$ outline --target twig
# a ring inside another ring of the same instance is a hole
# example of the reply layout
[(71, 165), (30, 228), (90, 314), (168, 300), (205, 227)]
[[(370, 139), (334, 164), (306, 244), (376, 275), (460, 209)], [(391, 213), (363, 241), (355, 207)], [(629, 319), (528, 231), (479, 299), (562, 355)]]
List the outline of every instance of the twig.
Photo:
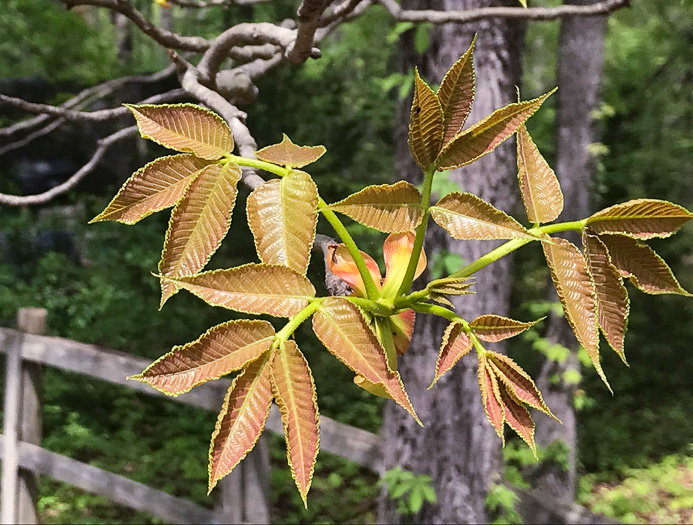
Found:
[(344, 21), (358, 6), (361, 11), (372, 4), (370, 0), (344, 0), (343, 2), (324, 14), (320, 19), (319, 23), (319, 27), (325, 27), (339, 21)]
[(202, 0), (198, 1), (194, 0), (167, 0), (172, 4), (185, 8), (205, 8), (218, 6), (227, 7), (252, 5), (269, 1), (270, 0)]
[(289, 47), (286, 54), (287, 60), (295, 64), (299, 64), (304, 62), (309, 58), (318, 58), (322, 55), (319, 49), (313, 47), (315, 33), (319, 26), (321, 16), (330, 3), (330, 0), (303, 0), (297, 12), (299, 25), (296, 34), (295, 40)]

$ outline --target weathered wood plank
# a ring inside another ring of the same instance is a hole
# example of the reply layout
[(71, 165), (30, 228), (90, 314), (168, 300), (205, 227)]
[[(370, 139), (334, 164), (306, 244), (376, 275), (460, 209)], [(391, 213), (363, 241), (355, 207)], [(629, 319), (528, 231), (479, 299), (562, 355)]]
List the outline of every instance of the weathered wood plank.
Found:
[[(215, 523), (214, 513), (210, 510), (180, 498), (175, 497), (124, 477), (80, 462), (71, 458), (43, 449), (37, 445), (19, 442), (19, 465), (23, 467), (90, 492), (106, 497), (110, 500), (134, 509), (145, 512), (171, 523)], [(5, 436), (0, 436), (0, 441), (5, 442)]]
[(3, 441), (3, 458), (0, 499), (0, 521), (4, 524), (12, 524), (17, 522), (17, 503), (18, 469), (19, 460), (18, 439), (20, 421), (21, 399), (21, 354), (22, 336), (21, 332), (16, 332), (4, 340), (7, 357), (6, 362), (4, 409), (3, 418), (3, 432), (6, 437)]

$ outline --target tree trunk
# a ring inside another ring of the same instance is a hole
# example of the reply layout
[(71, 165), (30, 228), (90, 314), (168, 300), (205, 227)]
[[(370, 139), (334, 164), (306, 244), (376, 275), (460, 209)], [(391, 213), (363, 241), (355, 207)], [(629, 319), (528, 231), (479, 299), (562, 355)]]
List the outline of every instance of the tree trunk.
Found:
[[(486, 523), (485, 499), (490, 481), (498, 469), (500, 457), (500, 441), (487, 420), (481, 404), (477, 376), (477, 364), (474, 354), (464, 358), (430, 391), (426, 390), (432, 379), (439, 347), (445, 323), (438, 318), (420, 315), (410, 349), (400, 362), (400, 371), (415, 408), (426, 426), (422, 429), (404, 411), (389, 402), (385, 409), (382, 433), (384, 438), (384, 470), (399, 466), (414, 473), (431, 475), (437, 495), (437, 504), (425, 506), (411, 521), (419, 523)], [(400, 49), (405, 71), (417, 64), (422, 75), (432, 83), (438, 83), (446, 71), (468, 47), (474, 35), (478, 33), (475, 55), (477, 81), (476, 98), (470, 124), (502, 106), (516, 100), (515, 86), (520, 82), (520, 47), (523, 25), (502, 20), (488, 20), (473, 26), (446, 25), (432, 29), (429, 47), (422, 57), (413, 52), (412, 34), (405, 34)], [(511, 211), (517, 195), (514, 147), (509, 141), (490, 155), (467, 167), (451, 172), (451, 180), (503, 210)], [(507, 258), (476, 273), (476, 294), (459, 297), (454, 302), (459, 314), (470, 320), (482, 313), (508, 313), (510, 262)], [(456, 242), (432, 223), (425, 247), (429, 256), (442, 250), (457, 254), (470, 263), (498, 244), (489, 242)], [(411, 158), (407, 144), (407, 129), (410, 99), (400, 105), (396, 135), (397, 168), (400, 177), (415, 183), (421, 183), (422, 174)], [(499, 4), (488, 0), (411, 0), (402, 4), (406, 8), (465, 9)], [(396, 504), (383, 495), (380, 507), (380, 521), (397, 523)], [(515, 5), (515, 0), (510, 0), (507, 5)]]
[[(590, 214), (590, 189), (596, 168), (596, 159), (590, 152), (590, 145), (598, 140), (598, 132), (591, 113), (600, 106), (600, 84), (603, 61), (604, 40), (607, 17), (579, 17), (563, 19), (559, 39), (557, 82), (559, 88), (556, 118), (557, 156), (555, 169), (564, 193), (565, 207), (560, 219), (565, 221), (582, 219)], [(546, 447), (556, 442), (562, 442), (568, 447), (568, 465), (563, 465), (550, 459), (543, 462), (531, 476), (536, 487), (544, 494), (567, 500), (574, 500), (576, 485), (576, 452), (577, 430), (573, 400), (576, 387), (561, 380), (566, 370), (579, 368), (576, 352), (578, 345), (564, 317), (550, 316), (547, 327), (547, 338), (572, 350), (571, 355), (562, 363), (546, 360), (536, 381), (552, 411), (563, 421), (563, 425), (542, 414), (536, 416), (536, 441), (539, 446)], [(592, 4), (596, 0), (566, 0), (566, 4)], [(551, 301), (558, 301), (551, 285)], [(574, 243), (580, 243), (576, 234), (573, 238), (566, 236)]]

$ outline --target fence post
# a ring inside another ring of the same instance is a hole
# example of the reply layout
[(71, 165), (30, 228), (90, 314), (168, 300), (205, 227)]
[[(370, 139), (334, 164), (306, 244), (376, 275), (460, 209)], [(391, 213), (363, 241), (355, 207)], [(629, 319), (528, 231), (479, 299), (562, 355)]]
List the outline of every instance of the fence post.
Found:
[[(20, 423), (18, 435), (19, 440), (40, 446), (42, 437), (42, 424), (43, 370), (40, 364), (22, 361), (21, 374)], [(17, 515), (17, 523), (28, 524), (38, 523), (37, 508), (39, 485), (39, 476), (28, 470), (20, 469), (18, 478)], [(18, 329), (24, 333), (36, 335), (45, 335), (47, 310), (42, 308), (21, 308), (18, 313), (17, 321)]]

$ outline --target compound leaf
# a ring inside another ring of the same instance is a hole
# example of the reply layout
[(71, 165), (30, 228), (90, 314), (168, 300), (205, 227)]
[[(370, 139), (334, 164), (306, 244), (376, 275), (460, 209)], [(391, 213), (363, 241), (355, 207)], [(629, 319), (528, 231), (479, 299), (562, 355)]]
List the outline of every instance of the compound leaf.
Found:
[(439, 89), (437, 93), (443, 114), (443, 144), (449, 143), (462, 129), (471, 111), (475, 93), (475, 79), (473, 61), (473, 52), (476, 40), (476, 35), (468, 49), (447, 72), (443, 78)]
[(248, 223), (253, 234), (258, 255), (263, 262), (269, 264), (283, 265), (305, 275), (309, 262), (317, 221), (318, 190), (310, 175), (302, 171), (293, 171), (284, 178), (271, 180), (257, 187), (249, 196), (247, 202), (247, 211)]
[(693, 213), (678, 205), (665, 201), (653, 199), (637, 199), (609, 207), (594, 214), (586, 220), (587, 227), (594, 233), (609, 233), (620, 234), (643, 240), (659, 237), (663, 238), (671, 235), (684, 224), (693, 218)]
[(406, 181), (401, 181), (391, 185), (385, 185), (369, 186), (358, 192), (330, 206), (331, 209), (343, 214), (360, 223), (383, 232), (392, 233), (399, 233), (412, 230), (420, 224), (423, 217), (423, 211), (421, 205), (421, 195), (415, 187)]
[(461, 323), (453, 322), (449, 324), (444, 333), (441, 346), (437, 360), (435, 372), (435, 376), (431, 385), (432, 386), (464, 356), (470, 352), (473, 346), (472, 340), (464, 330)]
[(408, 141), (411, 152), (416, 162), (424, 171), (432, 165), (440, 151), (443, 139), (443, 112), (439, 101), (436, 95), (426, 82), (421, 79), (417, 69), (415, 75), (415, 91), (411, 109)]
[(315, 385), (308, 363), (294, 341), (288, 339), (274, 355), (272, 359), (272, 383), (274, 396), (281, 412), (285, 438), (287, 446), (287, 457), (291, 471), (304, 503), (307, 507), (307, 494), (310, 488), (319, 447), (320, 436), (319, 429), (319, 418)]
[(292, 142), (290, 138), (285, 134), (283, 134), (283, 139), (281, 143), (268, 146), (256, 151), (256, 156), (261, 160), (275, 164), (295, 168), (300, 168), (316, 161), (326, 152), (326, 148), (322, 145), (314, 146), (299, 146)]
[(215, 113), (193, 104), (151, 105), (126, 105), (135, 116), (141, 136), (154, 141), (166, 147), (179, 151), (192, 153), (198, 157), (210, 160), (216, 160), (229, 153), (233, 150), (234, 142), (231, 131), (227, 123)]
[(481, 339), (488, 342), (498, 342), (518, 335), (538, 323), (542, 319), (532, 322), (522, 322), (498, 315), (488, 314), (480, 316), (473, 320), (470, 324), (477, 336)]
[(209, 165), (210, 161), (202, 159), (189, 154), (181, 154), (172, 156), (162, 157), (149, 163), (137, 171), (127, 180), (114, 198), (102, 212), (89, 222), (91, 223), (110, 220), (132, 225), (153, 213), (175, 205), (183, 196), (187, 188), (200, 171)]
[(152, 363), (141, 373), (129, 378), (147, 383), (165, 394), (176, 396), (187, 392), (197, 385), (219, 378), (233, 371), (240, 370), (259, 357), (268, 350), (274, 338), (274, 329), (268, 321), (239, 320), (225, 322), (210, 329), (196, 340), (185, 345), (173, 347), (172, 351)]

